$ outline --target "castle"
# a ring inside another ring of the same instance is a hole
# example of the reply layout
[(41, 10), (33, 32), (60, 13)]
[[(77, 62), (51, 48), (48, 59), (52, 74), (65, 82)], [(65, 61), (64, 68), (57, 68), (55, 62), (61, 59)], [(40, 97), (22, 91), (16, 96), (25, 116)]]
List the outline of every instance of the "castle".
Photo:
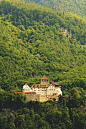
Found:
[(49, 84), (49, 79), (47, 77), (43, 76), (40, 81), (40, 84), (33, 84), (32, 87), (29, 87), (26, 83), (23, 87), (23, 91), (22, 89), (24, 95), (25, 93), (26, 96), (26, 101), (30, 101), (31, 100), (36, 101), (37, 100), (41, 102), (47, 101), (50, 100), (54, 100), (58, 101), (59, 97), (59, 95), (62, 95), (61, 86), (58, 84), (54, 82), (50, 83)]

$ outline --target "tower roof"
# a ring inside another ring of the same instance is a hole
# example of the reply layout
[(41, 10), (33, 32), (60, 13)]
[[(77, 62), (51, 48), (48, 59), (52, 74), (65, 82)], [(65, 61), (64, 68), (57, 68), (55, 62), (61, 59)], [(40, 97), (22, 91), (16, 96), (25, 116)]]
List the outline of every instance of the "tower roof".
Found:
[(44, 76), (40, 79), (43, 80), (50, 80), (45, 76)]

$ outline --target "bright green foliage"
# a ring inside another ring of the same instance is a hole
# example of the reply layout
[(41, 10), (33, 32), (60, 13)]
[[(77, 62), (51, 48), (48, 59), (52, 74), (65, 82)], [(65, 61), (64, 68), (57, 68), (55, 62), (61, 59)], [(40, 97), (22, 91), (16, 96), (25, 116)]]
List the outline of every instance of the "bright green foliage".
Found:
[[(72, 14), (57, 11), (38, 5), (18, 0), (12, 1), (14, 0), (8, 0), (4, 1), (0, 0), (0, 129), (60, 129), (80, 129), (86, 129), (86, 96), (84, 95), (86, 88), (86, 21)], [(25, 96), (17, 89), (22, 87), (27, 82), (30, 86), (34, 83), (39, 83), (40, 78), (45, 74), (51, 81), (58, 82), (62, 86), (63, 94), (69, 95), (66, 99), (61, 96), (58, 102), (54, 101), (48, 101), (43, 103), (37, 102), (39, 101), (33, 102), (34, 101), (25, 102)]]
[(13, 89), (22, 88), (25, 82), (26, 83), (31, 86), (34, 83), (39, 83), (40, 78), (44, 75), (45, 75), (52, 81), (58, 82), (60, 84), (65, 88), (80, 87), (86, 89), (86, 21), (83, 19), (72, 14), (56, 11), (49, 8), (46, 8), (40, 5), (30, 3), (18, 0), (16, 1), (8, 0), (4, 1), (0, 0), (0, 84), (1, 88), (8, 90)]

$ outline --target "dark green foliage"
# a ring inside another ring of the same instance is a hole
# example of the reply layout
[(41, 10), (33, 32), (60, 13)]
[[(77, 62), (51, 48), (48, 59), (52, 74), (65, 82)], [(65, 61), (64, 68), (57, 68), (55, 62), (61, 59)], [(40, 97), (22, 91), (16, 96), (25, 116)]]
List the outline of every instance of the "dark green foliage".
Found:
[(9, 90), (11, 91), (6, 92), (8, 91), (0, 91), (0, 109), (1, 111), (4, 107), (5, 108), (18, 109), (24, 106), (25, 99), (26, 97), (19, 91), (13, 90)]
[[(54, 101), (48, 101), (44, 102), (32, 101), (26, 102), (24, 101), (24, 97), (20, 92), (16, 91), (8, 91), (10, 92), (4, 91), (2, 92), (2, 96), (3, 96), (0, 100), (0, 104), (1, 104), (3, 109), (0, 112), (0, 129), (21, 129), (26, 129), (24, 128), (31, 129), (57, 129), (55, 128), (62, 129), (77, 129), (82, 128), (82, 129), (86, 128), (86, 104), (86, 98), (85, 100), (85, 104), (81, 104), (80, 101), (84, 99), (82, 98), (86, 96), (83, 94), (80, 95), (78, 90), (76, 88), (72, 88), (70, 92), (70, 96), (66, 99), (62, 96), (60, 97), (58, 102)], [(20, 102), (21, 100), (22, 104), (17, 102)], [(78, 103), (78, 104), (75, 103), (79, 102)], [(10, 104), (11, 102), (11, 106)], [(74, 102), (71, 102), (72, 101)]]

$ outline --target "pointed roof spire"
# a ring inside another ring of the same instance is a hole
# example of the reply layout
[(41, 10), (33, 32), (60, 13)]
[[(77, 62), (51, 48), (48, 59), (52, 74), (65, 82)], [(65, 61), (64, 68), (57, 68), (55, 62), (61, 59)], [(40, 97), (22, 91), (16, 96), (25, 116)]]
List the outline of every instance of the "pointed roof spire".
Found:
[(40, 79), (43, 80), (50, 80), (45, 76), (44, 76)]

